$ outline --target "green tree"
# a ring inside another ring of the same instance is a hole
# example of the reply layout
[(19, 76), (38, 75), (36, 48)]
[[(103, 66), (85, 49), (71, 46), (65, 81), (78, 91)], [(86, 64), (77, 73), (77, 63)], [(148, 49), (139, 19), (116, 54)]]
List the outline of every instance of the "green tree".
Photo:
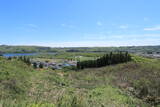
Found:
[(43, 68), (44, 67), (42, 62), (41, 64), (40, 62), (39, 67), (39, 68)]
[(37, 63), (35, 62), (34, 61), (33, 66), (36, 70), (37, 66)]

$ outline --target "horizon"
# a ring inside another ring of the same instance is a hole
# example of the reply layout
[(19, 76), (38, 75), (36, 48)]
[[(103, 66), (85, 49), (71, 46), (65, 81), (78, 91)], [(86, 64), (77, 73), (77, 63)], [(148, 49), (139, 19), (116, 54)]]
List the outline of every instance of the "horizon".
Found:
[(151, 46), (160, 45), (160, 21), (159, 23), (160, 14), (158, 14), (160, 9), (159, 5), (160, 1), (156, 0), (152, 1), (140, 0), (142, 1), (137, 0), (131, 1), (126, 0), (122, 1), (116, 0), (75, 0), (53, 0), (29, 0), (25, 1), (19, 0), (6, 0), (0, 2), (0, 11), (1, 15), (0, 20), (0, 45), (4, 44), (13, 46), (17, 45), (34, 46), (57, 47), (110, 47), (133, 46)]
[(49, 46), (37, 45), (10, 45), (0, 44), (0, 46), (11, 46), (16, 47), (17, 46), (17, 47), (21, 46), (24, 47), (22, 46), (27, 47), (43, 47), (56, 48), (105, 48), (109, 47), (107, 48), (115, 47), (119, 47), (117, 48), (122, 47), (149, 47), (160, 46), (160, 45), (135, 45), (121, 46), (81, 46), (83, 47), (74, 46), (76, 47), (72, 46), (73, 47), (63, 46), (65, 47), (59, 46), (55, 47)]

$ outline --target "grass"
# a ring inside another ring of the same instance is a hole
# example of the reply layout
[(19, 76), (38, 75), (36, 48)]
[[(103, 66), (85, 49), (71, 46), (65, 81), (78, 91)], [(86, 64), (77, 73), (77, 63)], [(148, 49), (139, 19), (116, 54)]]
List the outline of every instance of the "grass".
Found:
[[(159, 79), (160, 75), (160, 66), (159, 68), (160, 61), (158, 60), (147, 59), (142, 57), (133, 56), (134, 61), (127, 63), (110, 66), (99, 68), (89, 69), (79, 70), (81, 71), (67, 70), (68, 71), (60, 70), (55, 71), (49, 70), (36, 70), (20, 61), (15, 60), (17, 59), (7, 60), (1, 57), (0, 62), (0, 106), (5, 107), (138, 107), (136, 106), (145, 107), (150, 107), (152, 103), (152, 105), (158, 106), (158, 100), (160, 95), (159, 93), (160, 83)], [(147, 89), (147, 91), (144, 90)]]
[(85, 58), (93, 58), (98, 57), (104, 54), (105, 53), (100, 52), (102, 53), (95, 53), (91, 52), (87, 53), (83, 52), (58, 52), (55, 54), (42, 53), (34, 56), (30, 56), (34, 58), (39, 58), (44, 59), (42, 58), (47, 59), (53, 59), (51, 58), (58, 59), (64, 59), (62, 60), (66, 59), (64, 60), (71, 59), (78, 59), (75, 57), (83, 56)]
[(23, 96), (25, 96), (27, 90), (29, 85), (29, 81), (30, 73), (31, 72), (34, 70), (30, 68), (27, 68), (28, 66), (22, 62), (21, 61), (13, 60), (6, 60), (2, 58), (0, 58), (0, 88), (1, 92), (0, 90), (0, 97), (1, 99), (6, 98), (11, 98), (9, 97), (15, 98)]
[(69, 60), (82, 61), (89, 60), (93, 60), (100, 56), (101, 55), (103, 55), (103, 53), (91, 53), (75, 52), (59, 52), (58, 54), (54, 54), (42, 53), (37, 55), (31, 56), (28, 57), (32, 59), (32, 60), (44, 62), (50, 62), (61, 63), (65, 61), (63, 60)]

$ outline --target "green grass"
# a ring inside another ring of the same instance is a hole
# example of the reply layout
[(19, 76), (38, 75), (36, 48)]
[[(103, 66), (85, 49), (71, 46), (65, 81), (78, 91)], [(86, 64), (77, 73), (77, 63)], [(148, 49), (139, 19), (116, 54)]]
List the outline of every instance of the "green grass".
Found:
[[(114, 87), (114, 88), (108, 85), (109, 86), (100, 87), (93, 89), (90, 93), (90, 98), (94, 104), (94, 105), (99, 106), (100, 106), (101, 103), (101, 107), (102, 106), (108, 105), (108, 107), (110, 106), (114, 106), (113, 105), (117, 107), (119, 106), (120, 107), (124, 107), (122, 106), (129, 107), (136, 107), (137, 105), (141, 105), (141, 107), (145, 107), (148, 106), (144, 104), (131, 96), (126, 95), (124, 92)], [(96, 103), (97, 102), (98, 102), (100, 103)]]
[(46, 61), (63, 62), (65, 60), (73, 60), (80, 61), (78, 60), (82, 61), (87, 60), (92, 60), (97, 58), (98, 57), (102, 56), (104, 53), (100, 52), (102, 53), (95, 53), (91, 52), (93, 53), (78, 52), (58, 52), (57, 54), (53, 54), (43, 53), (32, 56), (29, 56), (30, 58), (35, 60), (42, 61)]
[(160, 60), (157, 59), (147, 58), (140, 56), (132, 55), (132, 57), (133, 61), (139, 63), (137, 62), (146, 63), (155, 63), (155, 62)]
[[(160, 95), (158, 90), (160, 85), (159, 76), (160, 78), (160, 65), (159, 67), (160, 62), (159, 60), (145, 59), (141, 57), (133, 56), (134, 61), (127, 63), (121, 64), (99, 68), (80, 70), (81, 71), (68, 70), (64, 72), (64, 70), (59, 70), (55, 71), (49, 70), (36, 70), (20, 61), (15, 60), (17, 59), (7, 60), (1, 57), (0, 60), (0, 106), (5, 107), (138, 107), (136, 106), (145, 107), (150, 107), (150, 104), (155, 105), (159, 101), (158, 99)], [(143, 90), (147, 87), (147, 95), (139, 96), (146, 91)], [(150, 101), (152, 97), (156, 101)]]
[(22, 62), (21, 61), (13, 60), (8, 60), (1, 58), (0, 59), (0, 88), (1, 92), (0, 90), (0, 98), (11, 98), (9, 97), (16, 98), (21, 97), (26, 95), (26, 92), (28, 89), (30, 77), (30, 72), (31, 72), (34, 70), (32, 69)]

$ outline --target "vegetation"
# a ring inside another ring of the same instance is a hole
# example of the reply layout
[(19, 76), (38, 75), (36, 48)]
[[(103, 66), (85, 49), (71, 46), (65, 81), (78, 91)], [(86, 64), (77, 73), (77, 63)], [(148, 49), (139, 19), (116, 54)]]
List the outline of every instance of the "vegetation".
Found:
[(105, 54), (105, 55), (95, 60), (89, 60), (80, 62), (80, 60), (77, 64), (77, 68), (79, 69), (90, 68), (100, 67), (108, 65), (119, 64), (117, 63), (122, 63), (126, 62), (131, 61), (131, 56), (127, 53), (129, 52), (118, 52), (114, 53), (110, 52), (109, 54)]
[(55, 71), (48, 69), (35, 69), (26, 63), (28, 61), (27, 57), (13, 58), (6, 58), (0, 57), (0, 106), (5, 107), (107, 107), (105, 106), (114, 107), (135, 107), (139, 106), (141, 107), (160, 106), (160, 65), (160, 60), (156, 59), (151, 59), (132, 55), (132, 61), (125, 63), (113, 65), (106, 66), (98, 68), (81, 69), (78, 73), (70, 69), (55, 70)]
[(28, 66), (21, 61), (13, 60), (15, 59), (11, 60), (7, 60), (3, 58), (0, 58), (0, 85), (1, 83), (0, 88), (0, 98), (2, 99), (11, 98), (15, 99), (13, 98), (20, 98), (26, 95), (27, 93), (28, 88), (29, 84), (29, 82), (30, 72), (34, 71), (32, 70), (34, 69), (28, 68)]
[(122, 51), (127, 51), (131, 53), (135, 53), (139, 52), (144, 53), (160, 52), (160, 46), (136, 46), (120, 47), (89, 47), (91, 48), (87, 47), (83, 47), (71, 48), (72, 47), (68, 48), (54, 48), (38, 46), (12, 46), (4, 45), (0, 45), (0, 54), (1, 52), (4, 53), (37, 53), (54, 52), (67, 52), (71, 53), (84, 52), (86, 53), (87, 52), (91, 53), (90, 52), (94, 53), (105, 52)]
[(45, 52), (57, 52), (57, 49), (55, 48), (46, 47), (34, 46), (12, 46), (4, 45), (0, 45), (0, 53), (30, 53)]

